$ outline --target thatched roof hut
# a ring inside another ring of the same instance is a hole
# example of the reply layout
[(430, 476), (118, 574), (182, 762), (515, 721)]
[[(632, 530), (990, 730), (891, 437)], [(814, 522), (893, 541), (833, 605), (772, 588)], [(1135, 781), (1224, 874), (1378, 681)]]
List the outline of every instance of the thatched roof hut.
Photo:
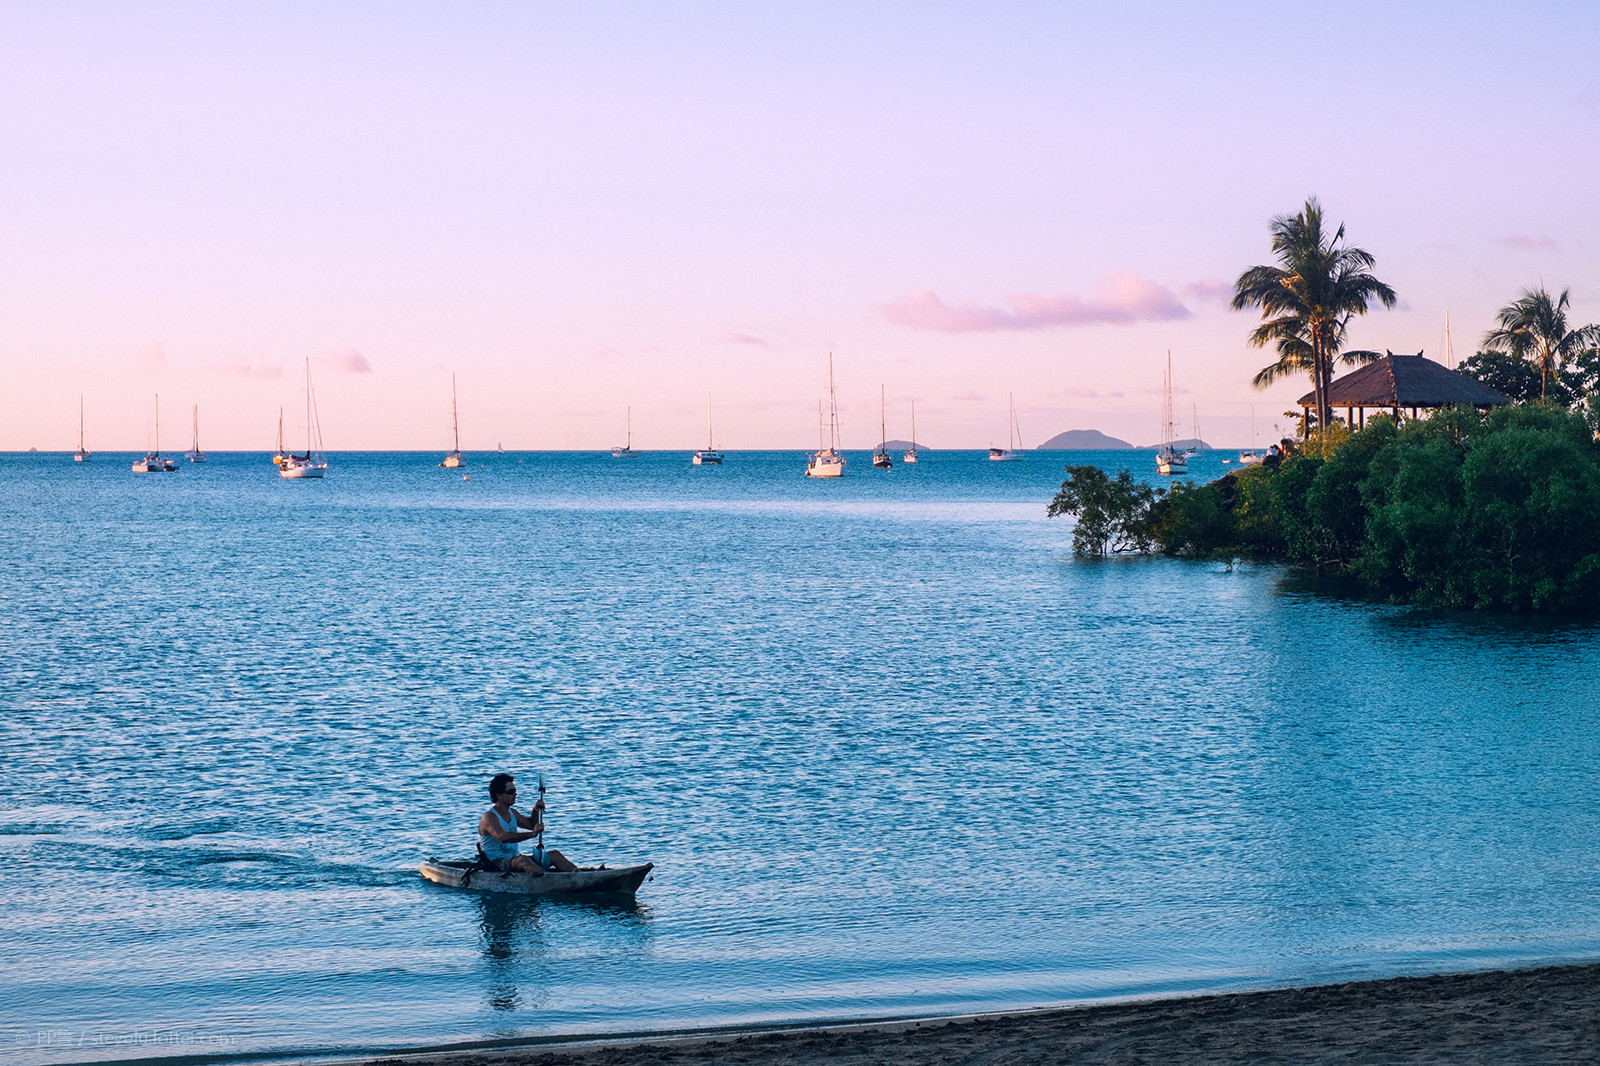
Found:
[[(1418, 411), (1462, 404), (1483, 408), (1512, 403), (1510, 398), (1474, 379), (1428, 359), (1420, 352), (1415, 355), (1398, 355), (1388, 351), (1384, 356), (1330, 382), (1328, 397), (1330, 408), (1345, 408), (1349, 425), (1364, 424), (1367, 409), (1388, 410), (1397, 418), (1406, 410), (1415, 419)], [(1300, 398), (1298, 404), (1306, 412), (1316, 406), (1315, 390)]]

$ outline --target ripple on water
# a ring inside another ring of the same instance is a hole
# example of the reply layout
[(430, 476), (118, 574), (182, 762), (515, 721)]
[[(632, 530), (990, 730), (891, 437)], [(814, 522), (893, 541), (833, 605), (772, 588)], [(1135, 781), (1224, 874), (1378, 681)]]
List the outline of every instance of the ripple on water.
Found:
[[(972, 1010), (1076, 999), (1595, 955), (1600, 914), (1592, 857), (1600, 848), (1595, 627), (1422, 614), (1326, 597), (1267, 569), (1151, 560), (1088, 564), (1070, 559), (1070, 527), (1042, 519), (1059, 463), (996, 464), (948, 453), (916, 468), (824, 487), (804, 481), (794, 455), (742, 455), (719, 471), (693, 471), (680, 456), (647, 456), (632, 465), (580, 456), (483, 457), (466, 483), (416, 456), (345, 456), (322, 485), (283, 484), (256, 457), (227, 456), (153, 485), (95, 464), (37, 487), (42, 457), (0, 457), (0, 570), (1, 832), (13, 861), (0, 865), (1, 1030), (185, 1033), (240, 1049), (343, 1048), (515, 1035)], [(505, 900), (440, 889), (415, 875), (419, 858), (469, 856), (488, 773), (548, 781), (552, 844), (585, 861), (658, 863), (636, 903)], [(30, 1046), (21, 1063), (106, 1057)]]

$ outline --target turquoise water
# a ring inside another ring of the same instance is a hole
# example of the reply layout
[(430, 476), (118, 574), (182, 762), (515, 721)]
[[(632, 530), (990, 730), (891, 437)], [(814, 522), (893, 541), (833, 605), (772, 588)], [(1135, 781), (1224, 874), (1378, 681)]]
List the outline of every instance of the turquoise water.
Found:
[[(1149, 453), (1051, 453), (1004, 465), (959, 452), (878, 474), (858, 455), (840, 483), (807, 481), (799, 454), (731, 454), (723, 468), (690, 468), (686, 456), (476, 455), (460, 474), (437, 469), (437, 455), (337, 455), (324, 482), (282, 482), (261, 456), (227, 455), (174, 474), (133, 476), (122, 457), (0, 456), (0, 843), (0, 1060), (26, 1064), (173, 1054), (334, 1051), (546, 1035), (954, 1012), (1124, 996), (1600, 957), (1600, 628), (1418, 614), (1318, 595), (1278, 569), (1160, 560), (1074, 561), (1067, 522), (1043, 518), (1066, 460), (1149, 468)], [(549, 785), (550, 844), (585, 862), (657, 862), (635, 905), (485, 899), (422, 882), (419, 858), (466, 856), (493, 771)]]

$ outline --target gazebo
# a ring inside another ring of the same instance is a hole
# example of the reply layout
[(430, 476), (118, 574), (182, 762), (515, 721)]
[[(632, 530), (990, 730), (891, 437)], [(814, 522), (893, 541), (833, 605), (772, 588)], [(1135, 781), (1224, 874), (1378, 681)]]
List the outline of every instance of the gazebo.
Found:
[[(1374, 409), (1390, 411), (1397, 420), (1405, 410), (1413, 420), (1419, 411), (1463, 404), (1483, 409), (1513, 402), (1510, 398), (1474, 379), (1426, 358), (1421, 352), (1414, 355), (1398, 355), (1387, 351), (1384, 356), (1331, 382), (1328, 391), (1329, 408), (1345, 408), (1348, 424), (1352, 429), (1364, 426), (1366, 410)], [(1315, 390), (1299, 398), (1298, 404), (1306, 416), (1316, 405)], [(1310, 425), (1307, 417), (1301, 424)]]

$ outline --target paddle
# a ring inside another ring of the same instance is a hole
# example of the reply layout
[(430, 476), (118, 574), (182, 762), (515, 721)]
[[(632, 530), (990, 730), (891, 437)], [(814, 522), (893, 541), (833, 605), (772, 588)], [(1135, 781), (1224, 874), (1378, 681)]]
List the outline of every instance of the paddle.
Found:
[[(538, 846), (542, 854), (544, 852), (542, 839), (543, 831), (543, 811), (539, 811), (539, 819), (540, 829), (538, 839)], [(542, 780), (542, 771), (539, 778), (538, 790), (541, 802), (543, 801), (546, 790)]]

